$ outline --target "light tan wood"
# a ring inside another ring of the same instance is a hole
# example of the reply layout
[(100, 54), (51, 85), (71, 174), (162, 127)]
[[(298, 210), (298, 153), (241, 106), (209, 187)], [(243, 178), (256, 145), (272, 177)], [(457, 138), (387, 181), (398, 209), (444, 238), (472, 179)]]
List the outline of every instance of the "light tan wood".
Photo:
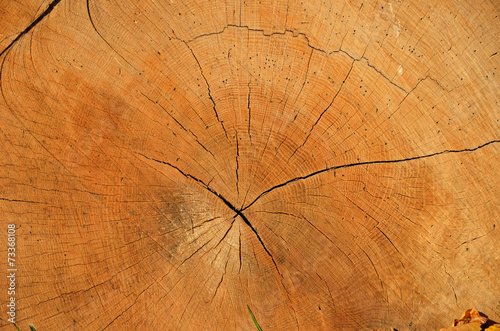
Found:
[[(3, 1), (0, 7), (1, 84), (0, 113), (0, 202), (3, 244), (8, 223), (17, 225), (17, 322), (23, 329), (31, 322), (41, 330), (255, 330), (247, 304), (264, 330), (432, 330), (448, 326), (450, 319), (473, 307), (500, 321), (500, 230), (500, 123), (499, 94), (500, 7), (498, 1), (140, 1), (64, 1), (20, 6)], [(7, 273), (7, 245), (1, 244), (1, 274)], [(3, 317), (9, 297), (1, 295)], [(9, 287), (3, 275), (0, 292)], [(13, 330), (4, 320), (0, 330)]]

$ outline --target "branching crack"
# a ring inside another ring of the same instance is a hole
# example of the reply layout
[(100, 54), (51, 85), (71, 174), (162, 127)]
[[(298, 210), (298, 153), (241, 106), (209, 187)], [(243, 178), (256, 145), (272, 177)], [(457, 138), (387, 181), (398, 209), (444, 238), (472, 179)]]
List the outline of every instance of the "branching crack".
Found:
[(154, 104), (158, 105), (171, 119), (175, 121), (176, 124), (183, 130), (190, 133), (198, 144), (200, 146), (207, 152), (212, 155), (213, 158), (215, 158), (214, 154), (209, 150), (201, 143), (196, 135), (189, 129), (187, 129), (173, 116), (157, 101), (154, 101), (146, 95), (144, 93), (140, 92), (147, 99)]
[[(354, 61), (359, 62), (364, 59), (368, 67), (369, 67), (375, 71), (391, 84), (403, 92), (407, 95), (411, 93), (420, 82), (429, 79), (435, 82), (443, 90), (450, 92), (450, 90), (441, 85), (438, 80), (428, 75), (424, 78), (420, 79), (416, 86), (409, 91), (396, 83), (368, 61), (370, 60), (364, 56), (364, 52), (361, 57), (355, 57), (342, 49), (342, 43), (338, 50), (328, 51), (320, 48), (311, 44), (309, 37), (304, 33), (286, 29), (284, 31), (280, 32), (265, 33), (265, 30), (261, 29), (252, 28), (246, 25), (227, 24), (222, 30), (214, 32), (199, 35), (187, 41), (180, 40), (185, 43), (190, 43), (200, 38), (221, 34), (225, 32), (229, 28), (243, 28), (253, 32), (258, 32), (265, 36), (270, 37), (276, 35), (284, 35), (288, 33), (295, 37), (303, 37), (306, 41), (309, 48), (322, 53), (328, 56), (335, 53), (343, 53)], [(495, 52), (492, 56), (497, 54)]]
[(204, 73), (202, 66), (194, 52), (187, 42), (184, 41), (180, 39), (176, 39), (184, 43), (186, 46), (190, 51), (198, 66), (200, 70), (201, 75), (206, 83), (208, 92), (208, 96), (212, 103), (212, 107), (214, 111), (217, 120), (221, 125), (227, 139), (228, 135), (224, 125), (223, 121), (220, 120), (215, 101), (213, 98), (211, 90), (210, 85)]
[(354, 64), (355, 61), (353, 61), (349, 70), (346, 76), (342, 82), (341, 85), (331, 101), (327, 107), (325, 108), (312, 126), (310, 130), (303, 143), (298, 147), (295, 150), (289, 158), (288, 160), (289, 160), (294, 156), (296, 152), (306, 144), (312, 132), (323, 116), (332, 105), (341, 91), (353, 68)]
[(439, 152), (424, 155), (401, 159), (391, 160), (382, 160), (359, 162), (337, 166), (329, 167), (313, 172), (307, 175), (303, 176), (296, 177), (280, 184), (274, 186), (258, 195), (254, 200), (245, 207), (240, 210), (243, 211), (247, 209), (251, 206), (258, 200), (265, 195), (275, 190), (288, 185), (294, 182), (304, 180), (320, 174), (334, 170), (359, 166), (377, 164), (388, 164), (405, 162), (429, 158), (440, 155), (447, 154), (451, 154), (467, 152), (472, 152), (492, 144), (496, 143), (500, 143), (500, 140), (493, 140), (473, 148), (469, 148), (458, 150), (446, 150)]
[[(182, 41), (186, 43), (190, 43), (200, 38), (221, 34), (225, 32), (229, 28), (243, 28), (249, 31), (254, 32), (259, 32), (263, 35), (269, 37), (276, 35), (284, 35), (288, 33), (292, 34), (293, 37), (303, 37), (306, 41), (309, 48), (316, 51), (329, 55), (336, 53), (342, 53), (357, 62), (364, 60), (366, 61), (368, 67), (372, 68), (392, 85), (396, 87), (402, 91), (406, 94), (410, 93), (407, 90), (393, 82), (393, 81), (373, 65), (369, 61), (363, 54), (361, 57), (357, 58), (342, 49), (342, 43), (338, 50), (330, 51), (325, 50), (311, 44), (309, 37), (304, 33), (286, 29), (282, 32), (265, 33), (265, 30), (252, 28), (246, 25), (227, 24), (222, 30), (214, 32), (199, 35), (195, 37), (188, 41)], [(430, 78), (429, 76), (424, 79)]]
[(279, 275), (281, 275), (281, 273), (274, 258), (264, 243), (261, 237), (254, 226), (250, 222), (246, 216), (242, 212), (242, 210), (238, 209), (233, 205), (223, 196), (210, 187), (201, 180), (195, 177), (190, 174), (184, 172), (176, 166), (168, 162), (155, 159), (145, 155), (141, 153), (136, 153), (147, 159), (158, 163), (166, 165), (174, 169), (178, 172), (185, 177), (193, 180), (199, 183), (203, 187), (214, 195), (216, 196), (238, 216), (240, 216), (246, 225), (250, 228), (257, 238), (261, 244), (263, 248), (267, 254), (271, 259)]

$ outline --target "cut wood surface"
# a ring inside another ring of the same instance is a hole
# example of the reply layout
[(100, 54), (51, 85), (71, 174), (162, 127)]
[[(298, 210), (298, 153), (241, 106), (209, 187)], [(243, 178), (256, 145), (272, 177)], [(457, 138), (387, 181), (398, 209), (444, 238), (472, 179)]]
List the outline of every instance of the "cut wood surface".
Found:
[(40, 330), (255, 330), (248, 305), (263, 330), (434, 330), (449, 326), (451, 318), (472, 307), (500, 321), (500, 53), (500, 3), (496, 0), (474, 1), (338, 1), (106, 0), (0, 1), (0, 100), (1, 330), (14, 330), (7, 321), (7, 225), (16, 226), (16, 323), (26, 330), (30, 322)]

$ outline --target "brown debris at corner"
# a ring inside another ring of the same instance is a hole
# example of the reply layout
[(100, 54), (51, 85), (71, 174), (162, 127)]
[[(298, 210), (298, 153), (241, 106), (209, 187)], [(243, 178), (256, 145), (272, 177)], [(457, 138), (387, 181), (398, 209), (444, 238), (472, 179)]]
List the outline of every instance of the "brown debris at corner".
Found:
[(476, 330), (478, 331), (482, 330), (493, 331), (500, 331), (500, 325), (493, 321), (489, 320), (487, 316), (474, 309), (467, 309), (460, 319), (455, 319), (452, 327), (439, 329), (439, 331), (472, 331)]

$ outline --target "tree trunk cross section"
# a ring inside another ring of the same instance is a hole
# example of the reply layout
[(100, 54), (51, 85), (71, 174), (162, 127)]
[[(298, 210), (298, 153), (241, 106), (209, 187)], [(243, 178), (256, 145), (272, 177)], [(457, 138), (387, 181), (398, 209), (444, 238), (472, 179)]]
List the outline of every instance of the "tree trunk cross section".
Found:
[[(448, 326), (451, 318), (472, 307), (500, 321), (500, 264), (498, 220), (500, 213), (500, 158), (499, 3), (495, 1), (250, 1), (178, 1), (28, 0), (0, 5), (0, 188), (0, 204), (3, 229), (16, 232), (16, 323), (25, 330), (30, 322), (40, 330), (255, 330), (249, 306), (263, 330), (432, 330)], [(2, 272), (8, 271), (8, 245), (3, 246)], [(11, 298), (0, 295), (4, 317)], [(8, 289), (12, 280), (2, 276), (2, 288)], [(2, 319), (0, 329), (11, 330), (11, 325)]]

